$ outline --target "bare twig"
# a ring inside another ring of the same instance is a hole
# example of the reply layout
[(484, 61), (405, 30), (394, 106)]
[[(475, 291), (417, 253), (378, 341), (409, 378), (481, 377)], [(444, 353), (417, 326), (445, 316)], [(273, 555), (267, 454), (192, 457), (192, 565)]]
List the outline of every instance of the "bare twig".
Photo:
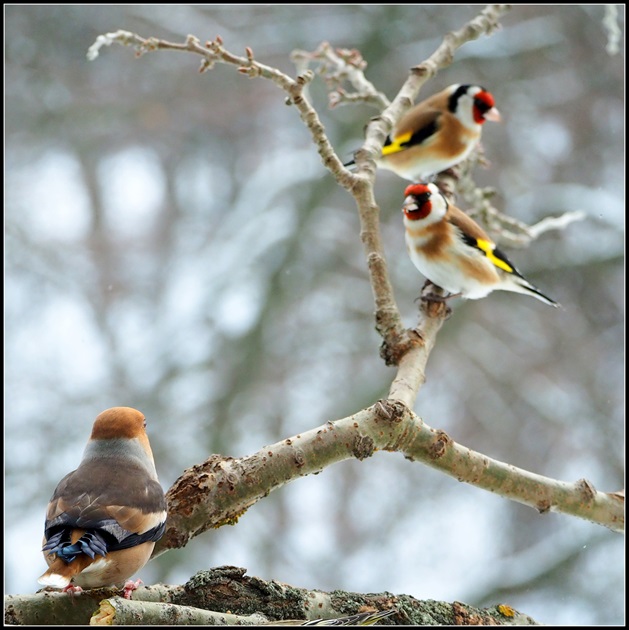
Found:
[(478, 218), (497, 241), (505, 245), (515, 247), (527, 247), (543, 233), (553, 230), (562, 230), (575, 221), (580, 221), (585, 219), (587, 215), (582, 211), (571, 211), (557, 217), (546, 217), (532, 227), (498, 210), (491, 201), (497, 192), (491, 188), (479, 188), (471, 177), (471, 169), (479, 157), (477, 153), (458, 168), (457, 191), (470, 207), (464, 208), (470, 215)]
[[(291, 58), (298, 68), (305, 69), (312, 63), (318, 64), (318, 72), (323, 78), (329, 89), (329, 103), (331, 108), (339, 105), (362, 102), (374, 105), (380, 110), (385, 108), (389, 105), (389, 101), (383, 93), (377, 90), (373, 84), (367, 80), (364, 74), (367, 64), (358, 50), (352, 49), (335, 49), (327, 42), (322, 42), (314, 52), (299, 50), (293, 51)], [(347, 82), (356, 91), (348, 93), (343, 85)]]
[(564, 229), (570, 224), (574, 222), (584, 220), (587, 215), (585, 211), (578, 210), (576, 211), (567, 212), (557, 217), (546, 217), (535, 224), (526, 228), (531, 240), (538, 238), (543, 233), (553, 230), (560, 230)]

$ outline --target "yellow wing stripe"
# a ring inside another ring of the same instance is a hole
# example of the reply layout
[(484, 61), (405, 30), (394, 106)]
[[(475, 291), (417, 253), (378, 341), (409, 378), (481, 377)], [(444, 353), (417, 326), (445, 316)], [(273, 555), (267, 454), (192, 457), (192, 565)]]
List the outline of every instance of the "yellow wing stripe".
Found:
[(406, 148), (404, 145), (409, 142), (412, 136), (412, 132), (408, 132), (397, 137), (388, 145), (383, 147), (382, 151), (382, 155), (384, 156), (399, 152)]
[(492, 243), (483, 239), (477, 239), (476, 241), (477, 247), (483, 251), (488, 259), (497, 267), (509, 273), (513, 273), (514, 269), (507, 263), (503, 260), (495, 256), (493, 252), (496, 246)]

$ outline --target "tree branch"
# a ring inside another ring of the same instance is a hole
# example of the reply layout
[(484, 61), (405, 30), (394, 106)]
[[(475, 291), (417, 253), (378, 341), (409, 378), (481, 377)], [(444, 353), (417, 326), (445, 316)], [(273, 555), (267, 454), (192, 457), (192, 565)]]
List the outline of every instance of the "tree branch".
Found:
[(478, 149), (462, 164), (456, 168), (456, 190), (470, 206), (468, 213), (473, 217), (479, 216), (482, 222), (499, 243), (514, 247), (527, 247), (543, 233), (553, 230), (562, 230), (574, 222), (583, 220), (588, 216), (582, 210), (567, 212), (557, 217), (546, 217), (534, 225), (530, 226), (500, 211), (492, 204), (491, 200), (497, 192), (492, 188), (479, 188), (471, 177), (471, 170), (476, 164), (485, 162), (482, 149)]
[[(296, 49), (291, 55), (291, 59), (300, 70), (306, 70), (311, 62), (319, 63), (317, 72), (324, 80), (329, 90), (329, 105), (331, 109), (338, 105), (362, 102), (372, 104), (381, 110), (389, 106), (390, 102), (384, 94), (376, 89), (374, 85), (363, 75), (367, 65), (360, 52), (354, 49), (335, 49), (327, 42), (322, 42), (313, 53)], [(355, 92), (347, 92), (343, 86), (344, 82), (348, 82)]]
[(624, 501), (617, 495), (599, 492), (586, 479), (571, 483), (559, 481), (520, 469), (471, 450), (455, 442), (445, 432), (431, 428), (402, 403), (397, 401), (384, 400), (365, 410), (265, 447), (252, 455), (240, 458), (213, 455), (204, 462), (186, 470), (167, 492), (169, 512), (165, 536), (156, 544), (153, 556), (159, 555), (170, 549), (183, 547), (192, 538), (212, 528), (235, 523), (246, 510), (271, 492), (300, 477), (321, 472), (326, 466), (353, 458), (362, 460), (371, 456), (378, 450), (402, 453), (407, 459), (424, 463), (464, 482), (537, 509), (540, 513), (559, 512), (585, 519), (618, 532), (624, 531)]
[(94, 589), (73, 597), (67, 594), (44, 591), (30, 596), (5, 596), (5, 624), (33, 625), (43, 623), (109, 625), (136, 624), (140, 618), (144, 625), (200, 624), (205, 625), (252, 625), (274, 620), (291, 620), (291, 625), (299, 625), (300, 620), (329, 619), (365, 612), (394, 609), (396, 613), (382, 621), (382, 625), (536, 625), (534, 620), (505, 605), (479, 609), (457, 602), (451, 604), (429, 600), (422, 601), (408, 595), (394, 595), (388, 592), (367, 595), (342, 591), (326, 592), (295, 587), (246, 575), (246, 569), (227, 566), (197, 573), (183, 586), (142, 587), (134, 591), (132, 601), (120, 597), (111, 589)]

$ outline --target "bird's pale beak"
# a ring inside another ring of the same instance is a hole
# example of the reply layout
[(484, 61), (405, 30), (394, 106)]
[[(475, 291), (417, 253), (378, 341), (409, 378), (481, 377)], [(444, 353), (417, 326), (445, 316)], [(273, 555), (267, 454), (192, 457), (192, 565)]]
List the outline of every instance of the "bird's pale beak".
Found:
[(500, 113), (496, 107), (493, 107), (485, 113), (484, 117), (485, 119), (490, 121), (499, 122), (501, 121), (501, 117)]
[(413, 196), (408, 195), (405, 199), (402, 206), (402, 212), (413, 212), (418, 210), (419, 208)]

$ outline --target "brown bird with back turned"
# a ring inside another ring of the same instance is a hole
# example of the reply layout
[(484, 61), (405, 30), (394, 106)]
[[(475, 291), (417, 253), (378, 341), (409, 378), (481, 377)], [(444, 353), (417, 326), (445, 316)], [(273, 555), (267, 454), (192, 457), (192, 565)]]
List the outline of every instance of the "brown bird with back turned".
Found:
[[(147, 434), (145, 417), (140, 411), (127, 407), (113, 407), (97, 416), (79, 467), (60, 480), (49, 503), (46, 516), (43, 552), (49, 568), (37, 581), (41, 584), (72, 592), (112, 585), (121, 585), (148, 562), (155, 544), (164, 534), (166, 517), (166, 502), (163, 490), (159, 483)], [(129, 598), (139, 581), (124, 584), (125, 597)]]

